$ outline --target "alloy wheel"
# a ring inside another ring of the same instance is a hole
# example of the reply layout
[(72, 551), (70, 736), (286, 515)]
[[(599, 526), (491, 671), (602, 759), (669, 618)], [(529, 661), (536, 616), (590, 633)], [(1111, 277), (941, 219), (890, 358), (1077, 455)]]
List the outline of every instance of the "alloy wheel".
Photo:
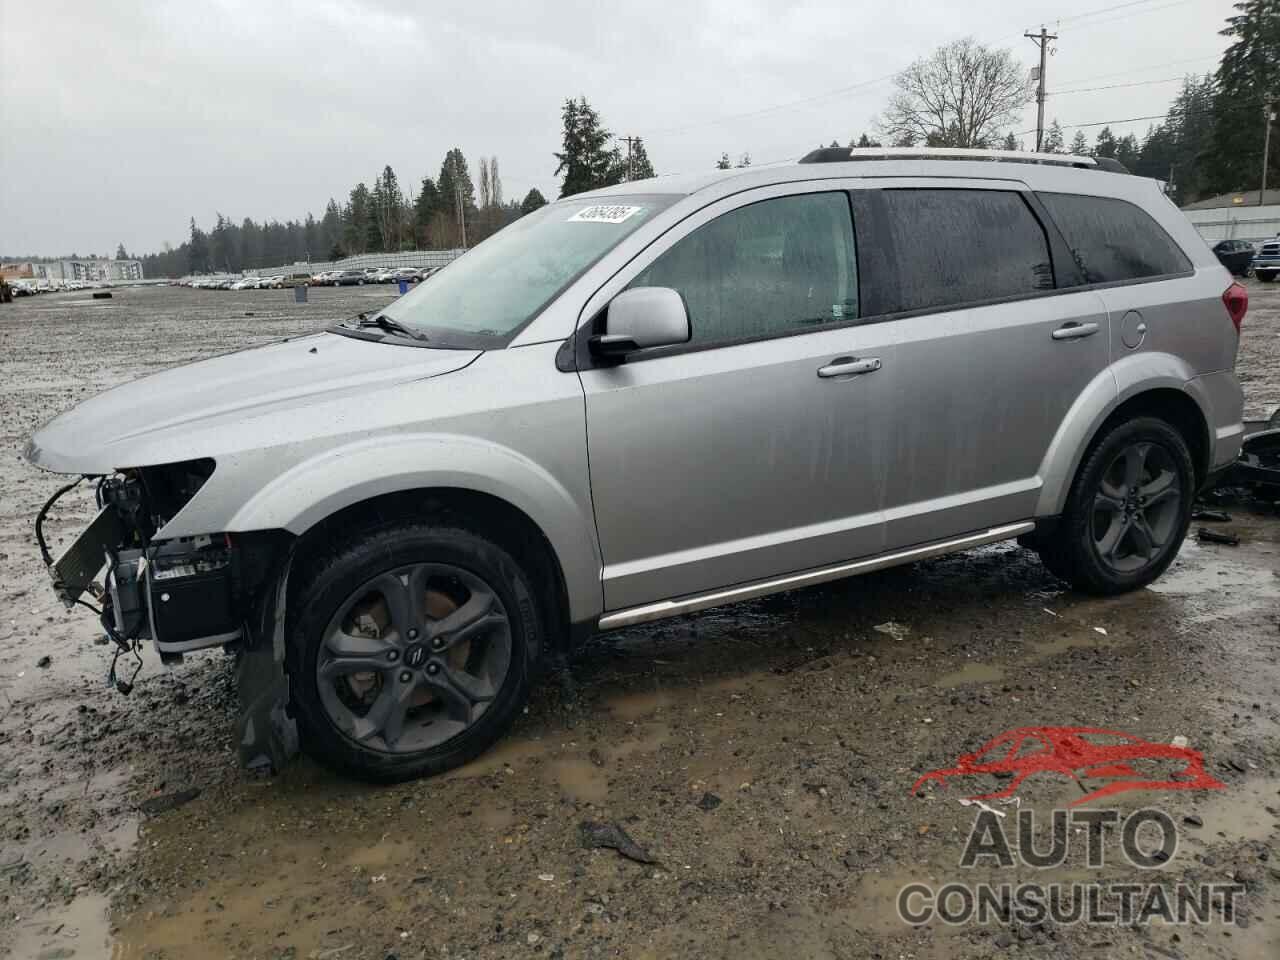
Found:
[(341, 604), (327, 626), (316, 661), (316, 678), (321, 701), (333, 726), (361, 745), (390, 753), (411, 753), (433, 748), (463, 732), (482, 717), (502, 687), (512, 661), (512, 632), (507, 612), (495, 589), (471, 571), (450, 564), (421, 563), (390, 570), (358, 588)]
[(1177, 534), (1183, 503), (1183, 492), (1174, 460), (1161, 445), (1150, 442), (1134, 442), (1121, 450), (1103, 473), (1094, 496), (1090, 527), (1093, 546), (1101, 562), (1116, 573), (1134, 574), (1159, 561)]

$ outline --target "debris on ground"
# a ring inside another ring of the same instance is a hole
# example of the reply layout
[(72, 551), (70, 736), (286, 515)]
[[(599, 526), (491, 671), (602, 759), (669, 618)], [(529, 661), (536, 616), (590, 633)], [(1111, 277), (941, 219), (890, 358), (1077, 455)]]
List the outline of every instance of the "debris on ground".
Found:
[(1197, 541), (1233, 546), (1238, 546), (1240, 542), (1239, 537), (1233, 534), (1219, 532), (1202, 527), (1197, 529)]
[(901, 640), (905, 638), (910, 631), (909, 627), (895, 621), (891, 620), (876, 625), (872, 628), (878, 632), (890, 636), (896, 640)]
[(1194, 520), (1210, 522), (1230, 522), (1233, 518), (1225, 512), (1201, 507), (1196, 507), (1193, 511), (1191, 517)]
[(165, 812), (186, 804), (200, 795), (200, 789), (194, 787), (152, 797), (141, 803), (138, 808), (140, 812), (149, 815), (154, 815)]
[(615, 823), (606, 823), (590, 821), (584, 821), (579, 825), (580, 839), (584, 849), (603, 848), (613, 849), (626, 858), (642, 864), (654, 864), (659, 862), (634, 841), (621, 826)]
[(710, 792), (704, 792), (702, 796), (697, 803), (697, 806), (704, 811), (710, 811), (715, 809), (722, 804), (721, 798)]
[(45, 655), (40, 657), (36, 665), (39, 668), (46, 669), (51, 665), (52, 659), (50, 655)]

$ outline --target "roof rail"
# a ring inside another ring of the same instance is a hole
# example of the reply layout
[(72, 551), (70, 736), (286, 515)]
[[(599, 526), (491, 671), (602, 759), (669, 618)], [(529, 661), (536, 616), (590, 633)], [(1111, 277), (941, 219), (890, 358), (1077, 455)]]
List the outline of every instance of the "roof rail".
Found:
[(897, 159), (981, 160), (1046, 164), (1088, 169), (1106, 169), (1112, 172), (1129, 172), (1116, 161), (1083, 156), (1017, 151), (960, 148), (908, 147), (848, 148), (844, 147), (829, 147), (814, 150), (802, 157), (799, 163), (821, 163)]

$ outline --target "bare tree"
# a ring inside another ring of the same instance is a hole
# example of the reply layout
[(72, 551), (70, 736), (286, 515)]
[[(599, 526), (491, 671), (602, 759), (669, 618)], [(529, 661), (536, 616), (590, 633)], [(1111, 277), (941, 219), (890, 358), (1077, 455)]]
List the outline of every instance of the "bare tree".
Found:
[(1024, 68), (1007, 49), (991, 49), (968, 37), (938, 48), (933, 54), (914, 63), (895, 78), (897, 89), (879, 123), (880, 131), (896, 144), (924, 143), (931, 146), (983, 148), (1001, 139), (998, 129), (1016, 120), (1022, 107), (1032, 98)]
[(503, 203), (503, 191), (499, 171), (498, 159), (496, 155), (490, 157), (489, 165), (490, 195), (492, 204), (500, 207)]
[(489, 162), (487, 158), (482, 156), (479, 161), (479, 205), (482, 210), (491, 206), (492, 196)]

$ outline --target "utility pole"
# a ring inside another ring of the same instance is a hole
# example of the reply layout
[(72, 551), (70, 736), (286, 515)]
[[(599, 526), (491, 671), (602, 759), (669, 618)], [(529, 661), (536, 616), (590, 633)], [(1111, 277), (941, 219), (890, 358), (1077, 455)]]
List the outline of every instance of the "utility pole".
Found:
[(461, 231), (461, 245), (464, 252), (467, 247), (465, 217), (465, 210), (461, 192), (460, 183), (455, 175), (455, 193), (456, 205)]
[(1270, 100), (1264, 104), (1264, 139), (1263, 162), (1258, 205), (1263, 206), (1265, 202), (1265, 194), (1267, 187), (1267, 183), (1269, 159), (1269, 151), (1272, 122), (1275, 118), (1275, 100)]
[(623, 137), (627, 145), (627, 159), (626, 168), (628, 181), (632, 181), (634, 178), (633, 153), (633, 144), (640, 139), (632, 136)]
[(1039, 34), (1025, 33), (1025, 37), (1031, 39), (1039, 48), (1040, 57), (1039, 62), (1037, 92), (1036, 97), (1038, 108), (1036, 139), (1036, 152), (1041, 150), (1044, 134), (1044, 107), (1046, 96), (1046, 65), (1048, 42), (1057, 39), (1057, 35), (1050, 35), (1042, 25)]

